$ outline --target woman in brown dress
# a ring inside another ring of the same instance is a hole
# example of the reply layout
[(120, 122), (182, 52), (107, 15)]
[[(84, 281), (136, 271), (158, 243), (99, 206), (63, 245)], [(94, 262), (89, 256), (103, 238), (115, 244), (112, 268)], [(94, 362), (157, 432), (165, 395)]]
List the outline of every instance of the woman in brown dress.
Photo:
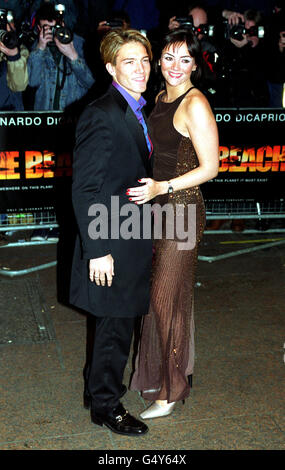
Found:
[[(136, 362), (136, 368), (131, 384), (131, 389), (140, 391), (143, 397), (154, 402), (141, 415), (143, 419), (165, 416), (171, 413), (176, 402), (184, 399), (189, 395), (194, 363), (194, 323), (193, 300), (194, 283), (197, 258), (197, 247), (202, 235), (205, 223), (205, 208), (199, 185), (215, 177), (218, 171), (219, 154), (218, 133), (215, 119), (207, 99), (192, 83), (199, 74), (199, 66), (201, 59), (199, 42), (190, 31), (178, 30), (166, 35), (159, 64), (167, 89), (157, 96), (156, 105), (149, 118), (149, 122), (154, 149), (154, 160), (153, 179), (147, 178), (140, 180), (142, 187), (129, 189), (130, 199), (140, 205), (155, 198), (155, 202), (162, 206), (167, 203), (172, 206), (176, 231), (174, 237), (167, 236), (167, 228), (174, 226), (163, 212), (162, 221), (162, 239), (154, 239), (154, 256), (150, 308), (149, 314), (143, 320), (138, 356)], [(183, 228), (194, 231), (194, 242), (182, 247), (177, 228), (182, 219)], [(154, 209), (154, 226), (161, 217), (157, 217)], [(188, 210), (194, 207), (195, 211)]]

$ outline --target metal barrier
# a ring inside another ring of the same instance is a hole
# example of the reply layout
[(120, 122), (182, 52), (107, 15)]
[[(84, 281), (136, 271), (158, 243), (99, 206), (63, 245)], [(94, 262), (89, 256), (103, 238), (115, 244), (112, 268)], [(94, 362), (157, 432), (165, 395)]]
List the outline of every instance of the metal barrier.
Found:
[(260, 202), (245, 200), (236, 201), (236, 198), (233, 202), (229, 201), (213, 200), (206, 201), (206, 209), (207, 219), (240, 219), (238, 218), (247, 219), (268, 219), (285, 218), (285, 203), (284, 199)]
[[(42, 212), (16, 213), (1, 214), (0, 232), (4, 232), (43, 229), (49, 229), (58, 227), (55, 213), (50, 211), (46, 211)], [(51, 267), (57, 265), (56, 261), (52, 262), (30, 268), (19, 270), (11, 270), (0, 268), (0, 275), (11, 277), (19, 276)], [(21, 240), (19, 241), (5, 244), (0, 246), (1, 249), (13, 247), (22, 247), (43, 245), (56, 243), (56, 241), (43, 240), (41, 241), (31, 241)]]
[[(281, 219), (285, 218), (285, 203), (284, 199), (281, 199), (264, 202), (248, 201), (230, 201), (224, 202), (218, 200), (206, 201), (206, 214), (207, 220), (216, 219), (222, 220), (245, 219), (254, 219), (262, 221), (264, 219)], [(260, 245), (233, 251), (215, 256), (209, 256), (199, 255), (198, 259), (202, 261), (212, 262), (261, 250), (285, 244), (285, 238), (269, 240)], [(244, 234), (277, 233), (285, 233), (285, 228), (281, 228), (269, 229), (271, 228), (264, 230), (245, 229), (242, 233)], [(207, 235), (212, 235), (232, 233), (232, 230), (207, 230), (203, 233)]]
[[(227, 202), (216, 200), (206, 201), (206, 212), (207, 220), (216, 219), (222, 219), (226, 220), (237, 219), (280, 219), (285, 218), (285, 201), (281, 198), (280, 200), (263, 202), (245, 201), (227, 201)], [(49, 229), (58, 227), (55, 213), (51, 211), (22, 214), (5, 214), (0, 223), (0, 232), (42, 229)], [(199, 255), (198, 259), (202, 261), (212, 262), (268, 248), (285, 244), (285, 238), (279, 238), (263, 243), (259, 245), (222, 254), (215, 256), (207, 256)], [(14, 270), (0, 269), (0, 275), (11, 277), (19, 276), (57, 265), (57, 261), (52, 262), (30, 268), (19, 270)], [(16, 242), (3, 245), (0, 248), (36, 246), (57, 243), (54, 241), (45, 240), (39, 241), (33, 241), (21, 240)], [(232, 233), (232, 230), (206, 230), (204, 235), (216, 235)], [(285, 232), (285, 228), (267, 229), (265, 233), (280, 233)], [(248, 234), (261, 233), (265, 231), (249, 229), (242, 232), (244, 234)]]
[(51, 211), (40, 211), (36, 212), (23, 213), (13, 212), (0, 215), (1, 218), (0, 223), (0, 232), (6, 232), (10, 230), (14, 231), (23, 230), (31, 230), (38, 229), (53, 228), (58, 227), (56, 216), (55, 212)]

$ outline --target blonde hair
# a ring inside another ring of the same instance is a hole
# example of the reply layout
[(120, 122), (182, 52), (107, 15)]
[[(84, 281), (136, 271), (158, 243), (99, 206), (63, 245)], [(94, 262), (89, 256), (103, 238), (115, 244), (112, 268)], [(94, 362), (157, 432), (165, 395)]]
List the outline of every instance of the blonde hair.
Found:
[(111, 63), (112, 65), (116, 65), (117, 56), (122, 46), (127, 43), (132, 42), (139, 42), (144, 46), (146, 50), (150, 60), (152, 60), (152, 52), (151, 45), (148, 39), (138, 31), (133, 29), (123, 30), (113, 30), (106, 34), (106, 35), (101, 42), (100, 47), (100, 53), (104, 64)]

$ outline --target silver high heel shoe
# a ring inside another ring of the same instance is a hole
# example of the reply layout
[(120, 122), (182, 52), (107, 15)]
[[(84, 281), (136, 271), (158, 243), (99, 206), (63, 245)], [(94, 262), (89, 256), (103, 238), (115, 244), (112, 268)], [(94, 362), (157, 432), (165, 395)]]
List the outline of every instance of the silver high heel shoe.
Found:
[(164, 405), (159, 405), (158, 403), (154, 402), (144, 411), (139, 416), (143, 419), (147, 419), (161, 417), (167, 416), (171, 414), (175, 406), (176, 402), (169, 403)]

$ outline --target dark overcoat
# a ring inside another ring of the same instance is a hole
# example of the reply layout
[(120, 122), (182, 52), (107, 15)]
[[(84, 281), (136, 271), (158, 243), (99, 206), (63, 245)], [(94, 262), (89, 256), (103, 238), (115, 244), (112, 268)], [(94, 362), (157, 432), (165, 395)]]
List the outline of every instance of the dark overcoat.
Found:
[[(129, 201), (126, 192), (128, 188), (139, 186), (138, 179), (151, 176), (151, 160), (142, 127), (125, 98), (111, 85), (107, 93), (87, 106), (83, 112), (77, 125), (73, 167), (72, 200), (79, 233), (76, 241), (71, 276), (70, 299), (72, 304), (96, 316), (131, 317), (143, 315), (148, 312), (151, 263), (152, 259), (152, 244), (148, 226), (143, 229), (143, 205), (137, 205)], [(99, 286), (89, 280), (89, 260), (105, 256), (110, 253), (114, 260), (114, 274), (112, 286)], [(108, 233), (106, 237), (106, 212), (108, 216)], [(96, 239), (97, 235), (95, 231), (100, 232), (101, 237)], [(149, 218), (145, 216), (144, 220), (149, 224)], [(126, 228), (130, 235), (125, 236)], [(142, 236), (144, 230), (148, 235)], [(122, 231), (124, 221), (125, 225)]]

